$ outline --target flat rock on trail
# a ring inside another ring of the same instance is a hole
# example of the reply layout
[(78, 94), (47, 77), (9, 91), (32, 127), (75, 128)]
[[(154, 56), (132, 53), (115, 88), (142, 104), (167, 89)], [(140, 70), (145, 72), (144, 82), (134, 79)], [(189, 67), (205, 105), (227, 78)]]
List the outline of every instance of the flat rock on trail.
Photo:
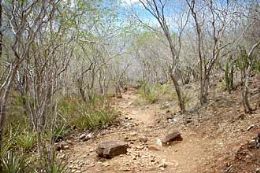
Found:
[[(119, 126), (113, 126), (104, 130), (95, 137), (85, 142), (75, 141), (70, 149), (59, 153), (60, 158), (68, 161), (68, 166), (71, 172), (104, 172), (108, 173), (123, 172), (167, 172), (171, 173), (216, 172), (210, 165), (216, 161), (216, 156), (220, 155), (225, 152), (231, 150), (224, 143), (224, 139), (220, 136), (211, 137), (202, 133), (198, 130), (191, 130), (194, 128), (184, 125), (182, 121), (174, 123), (159, 123), (157, 120), (162, 118), (159, 117), (165, 110), (160, 109), (160, 105), (156, 103), (149, 105), (135, 105), (134, 102), (138, 99), (138, 95), (135, 91), (131, 90), (123, 94), (123, 97), (119, 99), (115, 99), (114, 107), (122, 113)], [(98, 159), (95, 150), (100, 143), (110, 140), (117, 140), (127, 142), (129, 146), (127, 154), (123, 154), (110, 159)], [(178, 129), (181, 133), (183, 140), (168, 146), (161, 146), (159, 141), (173, 129)]]

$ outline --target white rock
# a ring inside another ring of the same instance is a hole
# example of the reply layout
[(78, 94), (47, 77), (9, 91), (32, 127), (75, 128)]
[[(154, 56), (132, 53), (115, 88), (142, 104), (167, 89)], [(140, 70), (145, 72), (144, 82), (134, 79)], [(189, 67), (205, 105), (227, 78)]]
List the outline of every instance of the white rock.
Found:
[(84, 140), (86, 136), (86, 134), (81, 134), (79, 137), (80, 140)]
[(111, 165), (107, 162), (105, 162), (101, 164), (106, 167), (110, 166)]
[(161, 139), (157, 138), (156, 141), (156, 145), (161, 146), (162, 146), (162, 142)]
[(167, 166), (167, 164), (165, 159), (162, 159), (160, 164), (159, 165), (160, 169), (162, 166), (162, 168), (166, 168)]

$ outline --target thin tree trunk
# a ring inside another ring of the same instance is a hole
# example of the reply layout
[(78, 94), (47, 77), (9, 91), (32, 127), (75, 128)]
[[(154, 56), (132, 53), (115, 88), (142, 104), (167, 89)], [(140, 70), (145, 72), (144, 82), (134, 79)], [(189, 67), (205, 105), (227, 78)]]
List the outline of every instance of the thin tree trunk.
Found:
[(3, 145), (3, 135), (5, 122), (6, 116), (6, 106), (8, 98), (10, 91), (11, 88), (16, 74), (19, 67), (19, 63), (18, 61), (14, 67), (11, 66), (10, 72), (6, 78), (5, 82), (1, 88), (0, 91), (0, 125), (0, 153), (1, 153)]
[(249, 75), (248, 71), (245, 70), (243, 73), (243, 83), (242, 96), (243, 104), (245, 111), (245, 113), (247, 113), (251, 114), (254, 110), (251, 106), (249, 100), (249, 89), (248, 91), (249, 85), (249, 77), (250, 73)]
[(173, 76), (175, 75), (171, 73), (170, 76), (174, 84), (176, 93), (177, 93), (178, 101), (181, 112), (184, 113), (186, 111), (185, 106), (185, 104), (183, 98), (182, 93), (177, 80), (175, 76)]
[(248, 67), (247, 68), (242, 70), (241, 72), (243, 88), (242, 91), (242, 98), (243, 104), (245, 111), (245, 113), (252, 113), (253, 111), (257, 109), (258, 108), (253, 109), (250, 104), (249, 99), (249, 79), (251, 74), (253, 61), (252, 57), (253, 55), (254, 50), (260, 45), (260, 39), (258, 42), (254, 44), (247, 55), (247, 57), (249, 61)]
[(234, 68), (233, 64), (231, 64), (231, 68), (230, 77), (230, 92), (231, 94), (231, 90), (235, 89), (234, 88)]
[(208, 95), (209, 81), (209, 75), (205, 75), (202, 79), (201, 81), (201, 85), (200, 87), (201, 91), (200, 96), (200, 101), (201, 105), (203, 105), (207, 103), (208, 99)]
[(178, 99), (181, 112), (185, 112), (185, 105), (184, 100), (182, 97), (181, 89), (178, 82), (174, 68), (178, 67), (179, 59), (179, 54), (176, 50), (176, 48), (172, 39), (170, 30), (167, 24), (165, 16), (164, 11), (165, 4), (161, 1), (158, 2), (154, 0), (152, 1), (148, 1), (148, 3), (143, 2), (145, 1), (140, 0), (139, 1), (148, 12), (155, 17), (158, 22), (159, 23), (168, 42), (171, 53), (172, 59), (171, 66), (169, 69), (169, 74), (174, 84), (176, 92), (178, 96)]
[[(0, 154), (1, 154), (3, 143), (3, 137), (4, 125), (6, 114), (6, 100), (3, 98), (1, 98), (0, 105)], [(0, 170), (1, 172), (1, 168), (0, 166)]]
[(86, 103), (87, 102), (87, 98), (86, 98), (84, 89), (81, 87), (80, 86), (79, 91), (83, 101)]
[[(2, 146), (2, 142), (3, 128), (5, 115), (6, 107), (5, 108), (6, 101), (2, 96), (0, 99), (1, 99), (0, 104), (0, 154), (1, 152)], [(2, 43), (3, 39), (2, 26), (2, 0), (0, 0), (0, 59), (2, 59)], [(1, 165), (0, 167), (0, 173), (1, 171)]]
[(182, 94), (181, 89), (180, 87), (177, 79), (175, 73), (176, 70), (171, 69), (174, 68), (174, 65), (177, 66), (179, 62), (177, 61), (179, 60), (177, 56), (176, 58), (175, 50), (172, 39), (169, 32), (169, 28), (168, 30), (166, 23), (165, 26), (164, 32), (169, 44), (172, 57), (172, 66), (173, 64), (172, 68), (170, 68), (169, 72), (175, 88), (175, 90), (177, 94), (180, 110), (183, 114), (186, 111), (185, 106), (184, 100)]

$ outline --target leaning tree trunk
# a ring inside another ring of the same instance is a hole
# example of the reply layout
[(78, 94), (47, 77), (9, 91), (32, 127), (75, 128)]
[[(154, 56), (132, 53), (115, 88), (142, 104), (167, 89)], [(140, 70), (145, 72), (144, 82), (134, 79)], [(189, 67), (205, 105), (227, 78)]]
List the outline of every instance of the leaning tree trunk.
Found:
[(179, 61), (178, 57), (176, 57), (175, 48), (172, 39), (170, 35), (169, 30), (166, 24), (165, 25), (164, 32), (166, 37), (169, 44), (170, 49), (172, 57), (172, 67), (169, 68), (169, 71), (171, 79), (173, 82), (175, 89), (178, 98), (179, 106), (181, 113), (182, 113), (186, 112), (185, 104), (181, 89), (181, 88), (178, 82), (176, 75), (176, 70), (173, 69), (175, 65), (177, 68)]
[[(0, 103), (0, 154), (3, 154), (1, 153), (2, 151), (3, 141), (3, 137), (4, 125), (6, 114), (6, 99), (3, 97), (2, 96)], [(1, 170), (1, 164), (0, 166), (0, 172)]]
[(254, 110), (251, 106), (249, 100), (249, 80), (250, 72), (250, 68), (248, 69), (243, 71), (242, 74), (242, 78), (243, 82), (242, 80), (243, 85), (242, 92), (242, 100), (244, 108), (245, 113), (247, 113), (251, 114)]
[(179, 107), (180, 107), (181, 112), (184, 113), (186, 109), (185, 110), (185, 105), (181, 90), (181, 89), (175, 75), (172, 73), (170, 73), (171, 80), (172, 80), (175, 87), (175, 90), (177, 94)]
[(199, 94), (200, 104), (202, 105), (206, 104), (208, 100), (208, 96), (209, 80), (209, 73), (207, 73), (206, 68), (203, 71), (201, 68), (200, 75), (200, 96)]
[[(0, 92), (1, 99), (0, 102), (0, 152), (1, 154), (2, 143), (2, 139), (3, 127), (4, 123), (5, 111), (6, 107), (5, 109), (5, 104), (6, 102), (2, 96)], [(2, 0), (0, 0), (0, 57), (2, 60), (2, 43), (3, 39), (2, 26)], [(1, 170), (1, 165), (0, 167), (0, 172)]]
[[(6, 107), (9, 94), (18, 69), (20, 64), (19, 61), (14, 61), (14, 66), (11, 65), (9, 74), (6, 77), (6, 79), (3, 83), (3, 84), (0, 89), (0, 153), (1, 153), (3, 145), (3, 135), (5, 122), (6, 116)], [(1, 173), (1, 169), (0, 171)]]
[(253, 53), (256, 48), (260, 45), (260, 39), (258, 42), (254, 44), (248, 53), (249, 54), (241, 55), (246, 57), (248, 61), (248, 62), (247, 66), (241, 69), (241, 74), (243, 87), (242, 92), (242, 100), (245, 111), (245, 113), (252, 113), (256, 108), (254, 110), (251, 106), (249, 100), (249, 77), (250, 79), (253, 63)]

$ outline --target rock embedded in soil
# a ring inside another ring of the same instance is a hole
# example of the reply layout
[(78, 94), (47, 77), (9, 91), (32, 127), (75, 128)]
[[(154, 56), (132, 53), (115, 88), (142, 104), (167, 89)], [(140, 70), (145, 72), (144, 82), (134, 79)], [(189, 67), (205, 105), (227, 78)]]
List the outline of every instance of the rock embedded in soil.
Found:
[(127, 152), (127, 148), (129, 147), (127, 143), (120, 141), (107, 141), (100, 143), (96, 150), (96, 152), (99, 157), (106, 158), (112, 158), (119, 155), (128, 153)]
[(164, 168), (166, 168), (168, 166), (165, 159), (162, 159), (161, 164), (160, 162), (159, 167)]
[(93, 138), (93, 134), (91, 133), (87, 133), (89, 134), (83, 134), (79, 136), (79, 139), (82, 141), (88, 141), (88, 140)]
[(189, 118), (185, 120), (185, 124), (189, 124), (193, 121), (191, 120), (193, 119)]
[(149, 140), (148, 139), (147, 137), (140, 137), (139, 140), (140, 142), (145, 143)]
[(175, 141), (182, 141), (183, 139), (180, 132), (178, 131), (172, 131), (172, 132), (166, 135), (161, 141), (163, 145), (168, 145)]
[(56, 151), (66, 150), (69, 149), (69, 146), (67, 142), (63, 141), (59, 143), (54, 144), (56, 145), (55, 146)]
[(105, 167), (111, 166), (110, 165), (110, 164), (106, 162), (105, 162), (101, 164)]
[(254, 148), (259, 149), (260, 147), (260, 131), (255, 138), (248, 142), (248, 144), (249, 148), (253, 149)]
[(81, 140), (85, 139), (86, 135), (87, 134), (81, 134), (79, 137), (80, 141)]
[(148, 150), (155, 151), (160, 151), (160, 148), (156, 147), (158, 146), (151, 145), (149, 147), (148, 145)]

